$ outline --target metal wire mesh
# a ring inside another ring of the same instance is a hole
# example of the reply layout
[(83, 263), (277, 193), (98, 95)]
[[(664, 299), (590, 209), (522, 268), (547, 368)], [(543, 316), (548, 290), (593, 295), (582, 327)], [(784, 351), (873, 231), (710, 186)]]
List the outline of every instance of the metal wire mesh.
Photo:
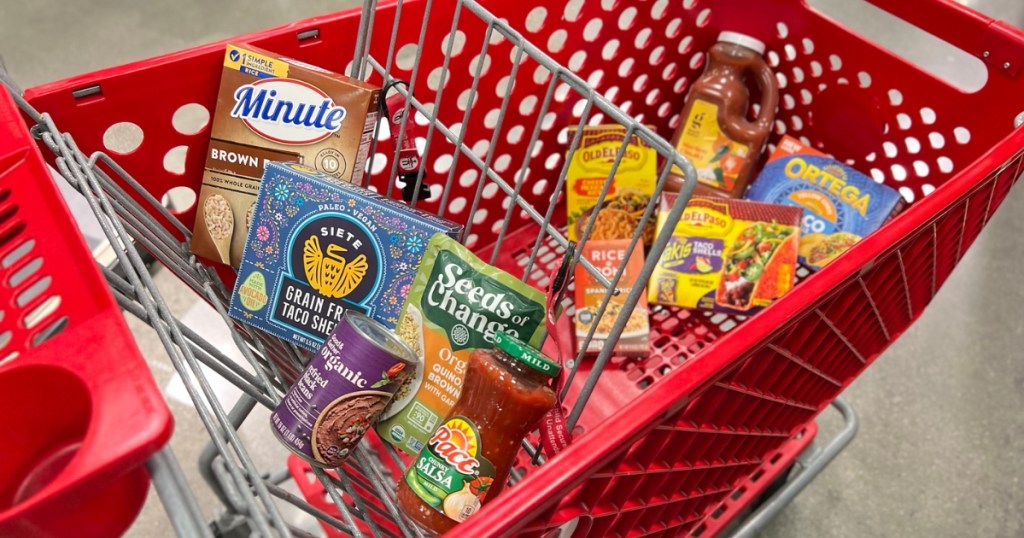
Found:
[[(190, 231), (114, 159), (102, 152), (87, 154), (46, 115), (16, 96), (19, 105), (34, 124), (33, 133), (51, 153), (59, 174), (84, 196), (117, 255), (117, 266), (103, 271), (121, 307), (152, 327), (168, 353), (211, 440), (200, 461), (206, 478), (229, 512), (243, 519), (251, 531), (261, 536), (307, 535), (284, 520), (280, 507), (290, 504), (352, 537), (396, 535), (376, 522), (380, 516), (394, 523), (403, 536), (422, 536), (421, 531), (402, 517), (395, 502), (395, 479), (381, 458), (390, 458), (404, 471), (401, 458), (372, 450), (365, 442), (356, 449), (347, 471), (335, 474), (313, 469), (339, 516), (331, 515), (279, 486), (280, 478), (258, 468), (236, 431), (257, 404), (272, 410), (303, 368), (308, 353), (228, 318), (227, 307), (231, 293), (212, 270), (189, 253)], [(503, 223), (510, 223), (518, 210), (538, 227), (538, 234), (521, 268), (524, 282), (535, 274), (539, 255), (553, 245), (563, 253), (569, 242), (556, 222), (556, 202), (565, 194), (568, 160), (560, 167), (545, 208), (529, 203), (521, 195), (529, 180), (533, 154), (549, 111), (571, 93), (582, 99), (574, 134), (566, 138), (569, 153), (579, 148), (583, 127), (602, 114), (604, 123), (620, 123), (627, 133), (596, 203), (603, 203), (630, 140), (634, 136), (654, 148), (665, 162), (680, 165), (688, 179), (696, 176), (692, 166), (662, 138), (611, 103), (570, 70), (555, 61), (473, 0), (456, 0), (449, 35), (455, 36), (468, 20), (487, 26), (478, 57), (485, 57), (492, 43), (501, 39), (512, 46), (510, 81), (515, 81), (524, 62), (531, 61), (550, 74), (521, 165), (513, 169), (495, 167), (495, 151), (506, 111), (515, 104), (511, 90), (504, 93), (488, 151), (482, 153), (467, 144), (465, 129), (455, 129), (438, 118), (438, 112), (453, 102), (452, 93), (444, 91), (456, 39), (447, 39), (436, 98), (430, 104), (418, 100), (416, 90), (428, 26), (449, 23), (431, 12), (435, 0), (425, 0), (410, 82), (394, 88), (407, 99), (398, 137), (404, 136), (409, 120), (418, 114), (428, 122), (422, 150), (424, 162), (442, 143), (453, 146), (453, 161), (442, 186), (438, 214), (444, 216), (460, 160), (467, 160), (480, 174), (468, 214), (475, 214), (488, 185), (495, 185), (505, 199)], [(134, 244), (146, 250), (219, 313), (248, 368), (238, 364), (172, 315)], [(374, 73), (387, 84), (397, 80), (392, 74), (404, 1), (396, 2), (393, 21), (376, 20), (377, 2), (369, 0), (364, 4), (351, 75), (362, 79)], [(636, 286), (627, 294), (623, 308), (568, 414), (569, 427), (576, 425), (625, 325), (645, 288)], [(150, 464), (156, 476), (167, 475), (161, 495), (175, 489), (193, 507), (176, 464), (165, 452)], [(203, 366), (244, 392), (230, 411), (218, 401)], [(602, 317), (624, 273), (621, 268), (608, 280), (577, 252), (575, 260), (609, 288), (595, 315)], [(671, 235), (663, 233), (656, 237), (638, 279), (646, 282)], [(651, 219), (671, 166), (665, 165), (641, 219)], [(371, 50), (374, 32), (391, 31), (386, 59), (380, 60)], [(668, 214), (669, 223), (677, 221), (693, 189), (691, 180)], [(458, 98), (476, 100), (485, 62), (477, 62), (468, 92)], [(510, 232), (507, 225), (498, 232), (489, 261), (494, 263)], [(209, 535), (209, 529), (201, 523), (175, 526), (181, 534)], [(643, 226), (638, 226), (630, 240), (626, 255), (643, 246)], [(392, 192), (398, 177), (398, 159), (392, 159), (386, 192)], [(358, 478), (360, 487), (373, 492), (380, 505), (368, 503), (352, 484)], [(585, 243), (594, 231), (596, 211), (587, 220), (580, 242)], [(581, 351), (568, 368), (569, 381), (576, 376), (584, 355)], [(594, 324), (578, 348), (587, 349), (598, 324)], [(461, 125), (468, 125), (474, 110), (466, 105)], [(474, 221), (468, 220), (464, 237), (472, 238)], [(425, 179), (422, 171), (416, 178), (416, 193)], [(188, 517), (199, 517), (193, 509)]]

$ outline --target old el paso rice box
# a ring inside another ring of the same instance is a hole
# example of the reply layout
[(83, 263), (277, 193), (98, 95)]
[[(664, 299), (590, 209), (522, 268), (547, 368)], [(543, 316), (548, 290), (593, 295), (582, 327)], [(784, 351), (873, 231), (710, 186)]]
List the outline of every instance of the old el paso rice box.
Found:
[(804, 211), (799, 251), (800, 259), (809, 269), (818, 270), (847, 250), (863, 237), (876, 230), (903, 207), (903, 200), (899, 193), (801, 143), (792, 137), (785, 136), (745, 197), (750, 200), (801, 207)]
[(438, 232), (458, 239), (462, 226), (387, 198), (364, 188), (344, 182), (302, 164), (270, 162), (265, 170), (229, 311), (234, 318), (309, 349), (318, 350), (346, 310), (356, 310), (393, 329), (430, 238)]
[(227, 45), (216, 110), (214, 116), (191, 246), (192, 252), (206, 258), (237, 267), (241, 257), (264, 167), (270, 160), (299, 162), (340, 180), (361, 184), (365, 163), (378, 113), (380, 89), (359, 81), (249, 46)]

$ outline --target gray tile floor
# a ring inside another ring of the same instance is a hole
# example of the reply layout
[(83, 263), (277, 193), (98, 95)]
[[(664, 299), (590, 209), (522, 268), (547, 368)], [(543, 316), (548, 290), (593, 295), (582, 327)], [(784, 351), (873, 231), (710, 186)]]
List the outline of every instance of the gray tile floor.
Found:
[[(845, 393), (863, 420), (860, 433), (852, 445), (762, 534), (767, 537), (926, 536), (1024, 536), (1024, 419), (1024, 288), (1016, 278), (1024, 253), (1024, 193), (1019, 187), (1009, 198), (920, 321)], [(0, 1), (0, 51), (16, 79), (27, 86), (158, 54), (317, 14), (355, 3), (351, 0), (295, 3), (278, 0), (234, 0), (218, 2), (191, 0), (136, 2), (129, 0), (69, 2), (43, 0), (31, 2)], [(139, 341), (178, 418), (173, 445), (208, 516), (213, 518), (218, 504), (196, 473), (194, 464), (207, 434), (189, 410), (158, 341), (136, 324)], [(864, 16), (859, 2), (813, 0), (869, 36), (903, 50), (909, 57), (926, 56), (933, 46)], [(258, 461), (270, 468), (283, 460), (284, 452), (266, 432), (264, 417), (253, 417), (241, 431)], [(164, 272), (157, 277), (177, 314), (200, 326), (210, 313), (195, 304), (173, 277)], [(171, 532), (161, 504), (153, 495), (129, 536), (165, 536)], [(1019, 0), (960, 0), (966, 4), (1024, 27), (1024, 4)], [(970, 74), (931, 56), (935, 68), (954, 80), (968, 79)], [(838, 428), (836, 418), (827, 412), (821, 419), (823, 437)], [(225, 402), (231, 400), (231, 387), (217, 387)], [(295, 516), (300, 524), (315, 532), (316, 526)]]

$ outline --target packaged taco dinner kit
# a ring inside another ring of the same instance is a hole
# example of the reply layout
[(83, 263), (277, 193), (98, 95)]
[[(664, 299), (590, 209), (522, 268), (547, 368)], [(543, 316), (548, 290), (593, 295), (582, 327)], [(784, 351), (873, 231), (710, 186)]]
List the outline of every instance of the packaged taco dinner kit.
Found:
[[(795, 276), (802, 210), (798, 207), (768, 204), (717, 197), (693, 196), (673, 231), (673, 235), (657, 265), (648, 286), (648, 299), (651, 303), (705, 309), (737, 314), (751, 314), (766, 306), (792, 288)], [(658, 222), (658, 232), (666, 225), (665, 218), (676, 198), (674, 193), (665, 193), (662, 198)]]
[(799, 251), (800, 259), (809, 269), (819, 269), (844, 252), (863, 237), (876, 230), (903, 207), (903, 199), (899, 193), (801, 143), (792, 137), (785, 136), (746, 195), (749, 200), (795, 206), (804, 210)]
[(390, 328), (394, 327), (408, 291), (432, 236), (438, 233), (455, 238), (460, 237), (461, 226), (300, 164), (271, 162), (267, 164), (230, 306), (230, 314), (235, 318), (281, 338), (312, 350), (318, 350), (346, 310), (355, 310)]
[(250, 46), (229, 44), (226, 49), (218, 98), (211, 130), (211, 139), (197, 205), (198, 210), (191, 247), (192, 252), (209, 259), (236, 267), (240, 262), (264, 166), (271, 161), (292, 161), (302, 163), (336, 179), (361, 184), (373, 131), (378, 115), (380, 90), (371, 85)]
[[(598, 216), (589, 239), (618, 239), (631, 237), (636, 228), (656, 186), (657, 152), (634, 134), (626, 147), (603, 204), (597, 207), (601, 191), (612, 170), (626, 133), (625, 127), (618, 125), (584, 126), (578, 148), (567, 156), (569, 163), (566, 179), (566, 207), (568, 219), (567, 237), (573, 241), (579, 240), (592, 214), (597, 210)], [(645, 230), (644, 240), (647, 245), (654, 236), (653, 218)], [(571, 130), (570, 137), (576, 134)]]

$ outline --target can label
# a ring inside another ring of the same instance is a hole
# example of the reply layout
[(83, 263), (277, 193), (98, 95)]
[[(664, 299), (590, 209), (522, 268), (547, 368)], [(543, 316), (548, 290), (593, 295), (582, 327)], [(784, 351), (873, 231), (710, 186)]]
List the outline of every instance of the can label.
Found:
[(353, 326), (346, 315), (342, 320), (271, 415), (272, 429), (284, 444), (310, 461), (326, 467), (338, 467), (387, 405), (401, 383), (399, 376), (409, 365), (403, 360), (378, 346)]
[(437, 511), (456, 521), (463, 521), (479, 510), (495, 477), (495, 469), (492, 463), (483, 456), (484, 446), (476, 425), (465, 417), (455, 416), (450, 418), (436, 430), (406, 475), (406, 482), (418, 497)]

